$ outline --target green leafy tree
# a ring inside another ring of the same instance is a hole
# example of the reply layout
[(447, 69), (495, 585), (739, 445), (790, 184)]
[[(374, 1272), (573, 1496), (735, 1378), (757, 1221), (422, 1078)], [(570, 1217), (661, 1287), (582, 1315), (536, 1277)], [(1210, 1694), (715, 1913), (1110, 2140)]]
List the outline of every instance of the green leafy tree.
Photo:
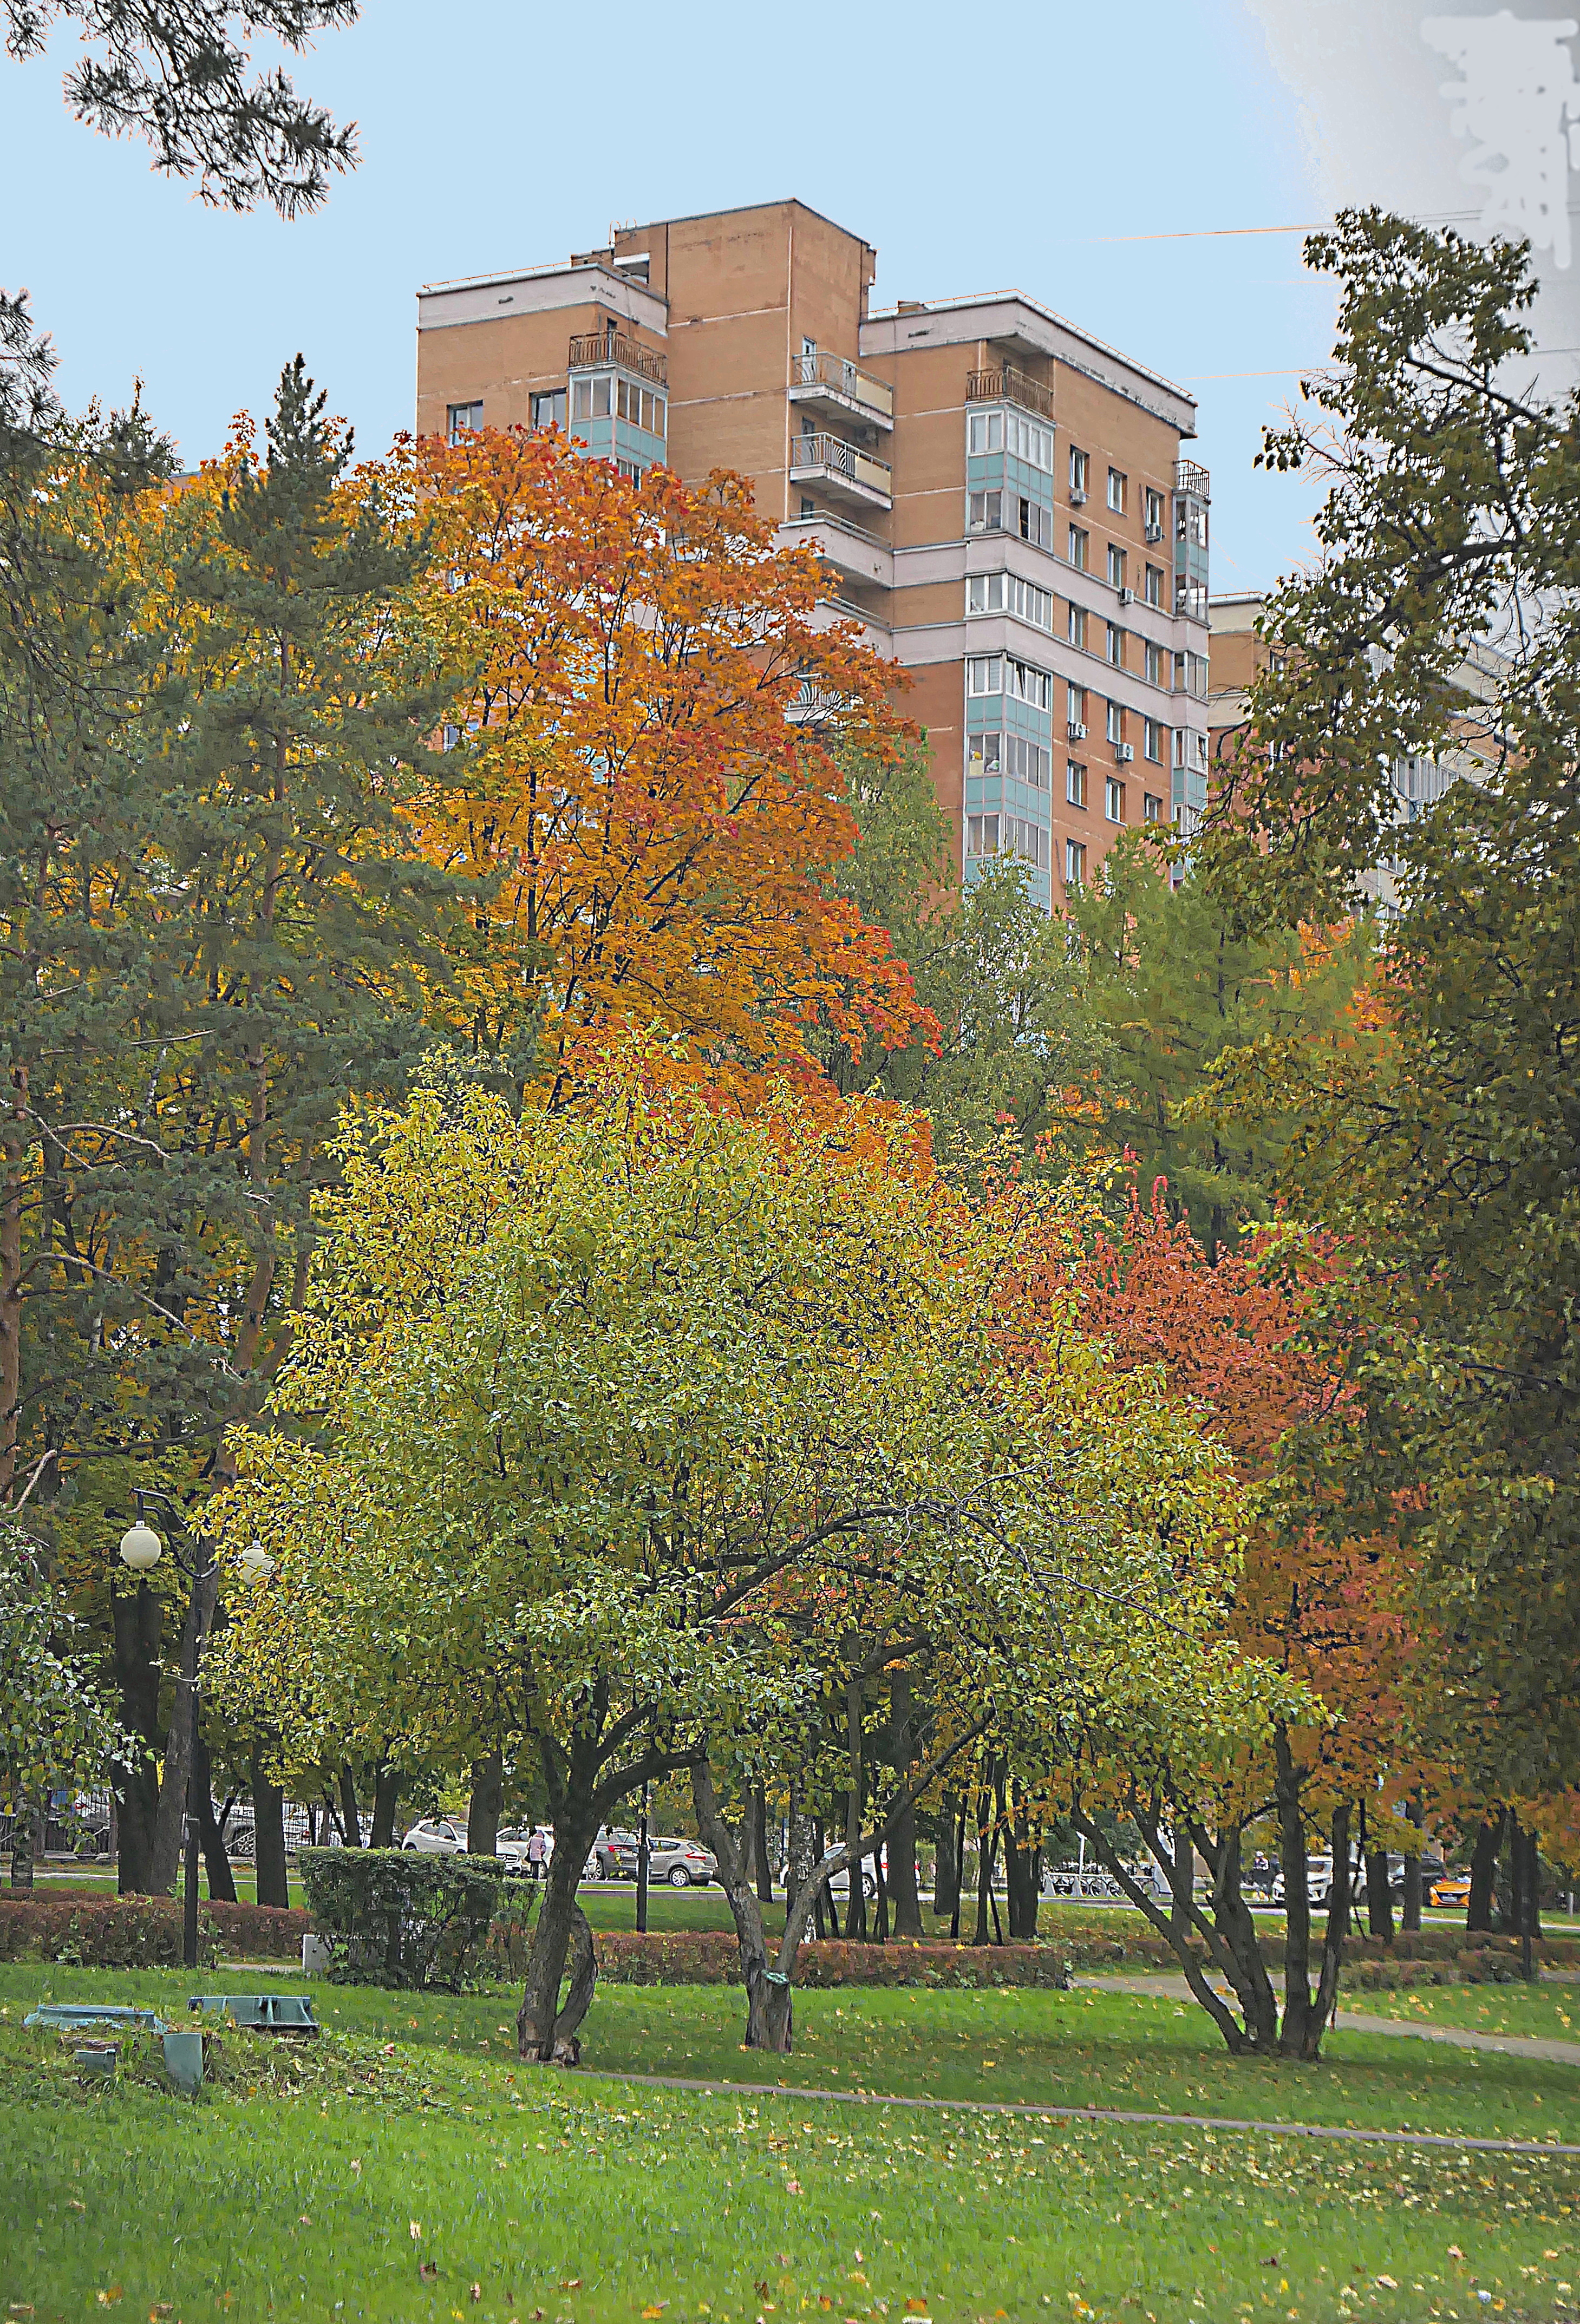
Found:
[[(1255, 1056), (1224, 1066), (1224, 1095), (1245, 1110), (1303, 1108), (1308, 1127), (1292, 1157), (1297, 1196), (1349, 1231), (1365, 1268), (1347, 1295), (1363, 1326), (1354, 1369), (1372, 1415), (1373, 1458), (1354, 1489), (1394, 1496), (1419, 1553), (1419, 1618), (1440, 1644), (1441, 1709), (1484, 1754), (1478, 1793), (1537, 1794), (1573, 1783), (1580, 1767), (1580, 1099), (1576, 893), (1580, 880), (1580, 408), (1521, 392), (1535, 288), (1523, 246), (1473, 244), (1369, 210), (1308, 243), (1308, 263), (1339, 279), (1336, 367), (1307, 386), (1308, 410), (1267, 441), (1270, 465), (1326, 480), (1318, 565), (1276, 593), (1263, 618), (1284, 655), (1252, 687), (1246, 747), (1231, 761), (1200, 846), (1204, 876), (1224, 915), (1247, 930), (1333, 918), (1379, 858), (1392, 858), (1399, 906), (1387, 932), (1389, 1037), (1377, 1054), (1273, 1075)], [(1428, 813), (1400, 827), (1392, 771), (1404, 758), (1438, 759), (1465, 774)]]
[(51, 1577), (46, 1548), (9, 1513), (0, 1515), (0, 1802), (14, 1819), (13, 1885), (32, 1886), (32, 1833), (42, 1797), (51, 1784), (101, 1782), (118, 1756), (123, 1739), (109, 1701), (95, 1677), (93, 1655), (79, 1643), (79, 1628)]

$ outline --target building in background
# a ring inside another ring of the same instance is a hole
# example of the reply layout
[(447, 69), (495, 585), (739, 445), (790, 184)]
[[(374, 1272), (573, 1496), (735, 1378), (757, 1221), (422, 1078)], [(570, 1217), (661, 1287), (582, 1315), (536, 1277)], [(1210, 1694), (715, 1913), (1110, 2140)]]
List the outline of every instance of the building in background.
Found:
[(1127, 825), (1190, 819), (1206, 798), (1209, 476), (1180, 451), (1195, 432), (1196, 403), (1186, 392), (1016, 291), (868, 310), (873, 247), (793, 200), (618, 230), (608, 245), (554, 265), (427, 286), (419, 293), (418, 431), (558, 425), (634, 477), (661, 459), (693, 484), (721, 466), (744, 474), (783, 543), (810, 542), (827, 575), (827, 618), (857, 621), (872, 648), (911, 674), (903, 706), (927, 730), (938, 796), (956, 819), (965, 872), (1006, 849), (1024, 859), (1045, 907), (1090, 874)]

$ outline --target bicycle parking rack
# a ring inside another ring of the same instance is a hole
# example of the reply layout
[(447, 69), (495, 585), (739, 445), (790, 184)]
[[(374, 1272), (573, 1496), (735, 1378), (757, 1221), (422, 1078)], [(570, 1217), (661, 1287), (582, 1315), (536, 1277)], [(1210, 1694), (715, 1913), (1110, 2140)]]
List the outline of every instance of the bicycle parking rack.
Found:
[(208, 1995), (189, 1997), (189, 2011), (228, 2015), (238, 2027), (284, 2034), (319, 2034), (322, 2029), (314, 2015), (310, 1997), (271, 1992), (263, 1995)]

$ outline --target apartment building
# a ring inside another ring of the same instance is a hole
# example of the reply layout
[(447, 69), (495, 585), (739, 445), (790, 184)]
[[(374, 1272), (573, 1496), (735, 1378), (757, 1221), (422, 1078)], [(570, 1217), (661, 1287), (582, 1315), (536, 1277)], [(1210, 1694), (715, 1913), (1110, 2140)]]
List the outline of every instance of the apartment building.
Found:
[(719, 466), (744, 473), (782, 541), (812, 544), (827, 578), (825, 618), (856, 621), (873, 649), (910, 673), (903, 706), (927, 730), (938, 796), (956, 819), (966, 877), (1003, 850), (1021, 856), (1045, 908), (1092, 873), (1122, 828), (1190, 817), (1205, 803), (1207, 765), (1209, 476), (1180, 451), (1195, 431), (1196, 404), (1182, 390), (1016, 290), (870, 309), (873, 247), (796, 201), (784, 201), (615, 230), (608, 244), (555, 264), (430, 285), (419, 292), (418, 431), (557, 425), (633, 476), (661, 459), (694, 483)]

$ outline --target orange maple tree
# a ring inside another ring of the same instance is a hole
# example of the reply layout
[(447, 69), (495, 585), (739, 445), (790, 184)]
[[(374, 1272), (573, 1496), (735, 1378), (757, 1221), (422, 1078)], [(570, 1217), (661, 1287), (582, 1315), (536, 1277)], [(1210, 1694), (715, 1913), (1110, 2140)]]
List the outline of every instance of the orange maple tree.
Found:
[(673, 1039), (679, 1064), (759, 1090), (775, 1074), (812, 1089), (822, 1080), (810, 1038), (820, 1022), (855, 1051), (871, 1037), (895, 1047), (936, 1032), (886, 935), (834, 893), (828, 873), (855, 842), (836, 745), (886, 755), (908, 731), (889, 699), (896, 674), (860, 644), (852, 627), (820, 621), (818, 565), (809, 550), (778, 552), (743, 480), (721, 472), (695, 490), (659, 466), (636, 481), (583, 454), (557, 431), (485, 430), (451, 444), (431, 438), (399, 446), (384, 476), (434, 539), (423, 619), (465, 683), (466, 705), (451, 731), (456, 779), (420, 805), (421, 843), (433, 860), (483, 882), (466, 983), (468, 1028), (482, 1045), (500, 1046), (529, 1015), (536, 1021), (539, 1070), (558, 1093), (573, 1086), (587, 1051), (630, 1029), (657, 1028)]

